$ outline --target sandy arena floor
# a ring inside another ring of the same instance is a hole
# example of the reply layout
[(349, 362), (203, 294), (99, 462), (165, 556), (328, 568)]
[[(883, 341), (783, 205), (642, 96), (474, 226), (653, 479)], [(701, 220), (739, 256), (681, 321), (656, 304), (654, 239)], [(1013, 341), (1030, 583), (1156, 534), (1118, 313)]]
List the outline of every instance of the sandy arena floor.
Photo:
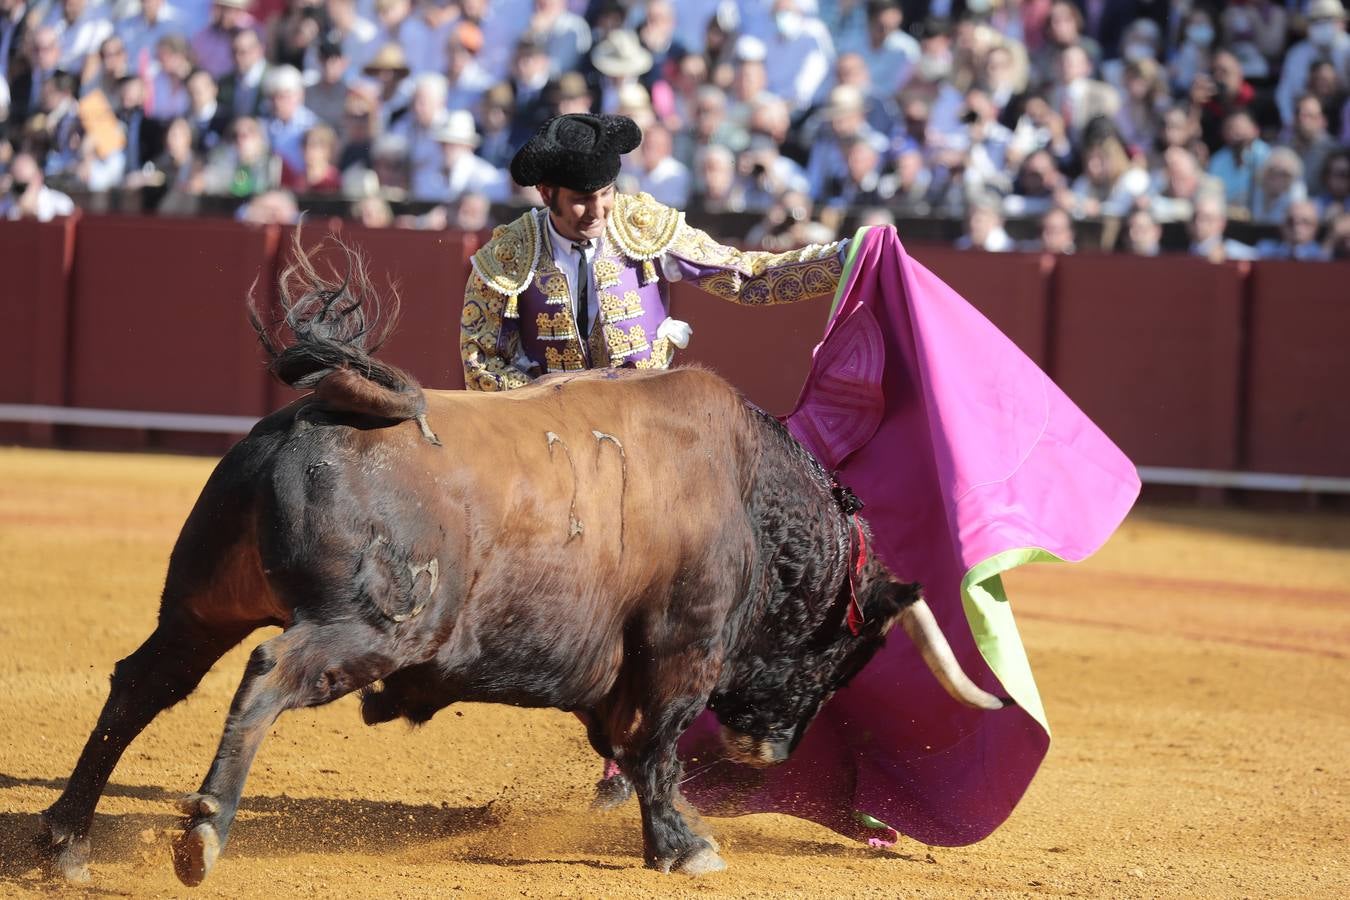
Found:
[(174, 880), (167, 847), (176, 819), (170, 801), (197, 786), (211, 758), (248, 650), (264, 633), (223, 659), (189, 701), (165, 713), (132, 745), (113, 776), (94, 824), (94, 881), (83, 890), (43, 882), (27, 847), (39, 812), (56, 798), (104, 700), (111, 666), (150, 633), (170, 546), (212, 462), (193, 458), (0, 450), (0, 734), (0, 894), (180, 897), (360, 896), (366, 900), (423, 896), (724, 897), (837, 896), (1346, 897), (1350, 886), (1350, 516), (1157, 508), (1139, 509), (1100, 556), (1081, 566), (1040, 566), (1012, 574), (1008, 584), (1056, 734), (1051, 753), (1016, 814), (992, 837), (976, 846), (947, 850), (904, 841), (892, 852), (867, 850), (801, 820), (769, 816), (713, 821), (730, 870), (698, 881), (644, 870), (635, 808), (598, 817), (585, 809), (598, 767), (571, 715), (470, 705), (448, 710), (423, 729), (361, 726), (354, 698), (284, 716), (261, 749), (228, 850), (204, 886), (191, 892)]

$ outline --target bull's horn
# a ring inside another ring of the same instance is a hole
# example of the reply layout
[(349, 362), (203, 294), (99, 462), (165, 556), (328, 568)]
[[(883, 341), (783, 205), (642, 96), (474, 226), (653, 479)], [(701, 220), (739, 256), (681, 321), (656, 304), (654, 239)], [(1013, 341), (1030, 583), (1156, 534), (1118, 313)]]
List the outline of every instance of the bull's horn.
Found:
[(987, 710), (995, 710), (1011, 705), (1013, 701), (1000, 698), (980, 688), (971, 681), (961, 667), (926, 601), (920, 598), (901, 612), (900, 618), (903, 628), (919, 649), (926, 664), (952, 698), (970, 707)]

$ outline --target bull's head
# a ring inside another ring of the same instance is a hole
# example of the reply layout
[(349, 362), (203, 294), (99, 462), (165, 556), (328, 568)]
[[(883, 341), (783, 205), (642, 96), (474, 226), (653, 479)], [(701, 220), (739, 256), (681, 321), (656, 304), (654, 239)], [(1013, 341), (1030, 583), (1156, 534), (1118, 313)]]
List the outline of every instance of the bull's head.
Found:
[[(916, 585), (899, 583), (875, 560), (859, 576), (856, 596), (863, 617), (856, 634), (844, 622), (851, 595), (846, 583), (838, 600), (804, 641), (767, 633), (755, 641), (748, 658), (740, 660), (726, 690), (714, 695), (710, 704), (722, 725), (722, 737), (730, 758), (756, 767), (783, 763), (794, 750), (823, 703), (846, 684), (872, 659), (897, 621), (916, 644), (929, 668), (952, 697), (966, 705), (987, 710), (999, 709), (1011, 702), (987, 693), (972, 683), (962, 670)], [(760, 627), (770, 633), (787, 623), (762, 622)]]

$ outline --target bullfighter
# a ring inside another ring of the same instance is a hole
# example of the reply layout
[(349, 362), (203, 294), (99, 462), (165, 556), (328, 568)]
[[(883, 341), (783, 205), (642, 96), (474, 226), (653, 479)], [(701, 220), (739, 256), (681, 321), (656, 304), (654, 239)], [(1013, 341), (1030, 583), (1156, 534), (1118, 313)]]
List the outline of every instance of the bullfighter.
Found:
[(492, 238), (474, 254), (465, 293), (461, 345), (467, 388), (485, 390), (520, 388), (542, 374), (608, 367), (667, 368), (690, 338), (690, 326), (668, 316), (668, 284), (683, 280), (706, 292), (738, 304), (756, 306), (781, 304), (835, 293), (842, 272), (841, 251), (846, 241), (815, 245), (780, 254), (741, 250), (723, 245), (687, 223), (682, 212), (659, 203), (643, 192), (632, 196), (615, 191), (622, 155), (635, 149), (642, 139), (639, 127), (628, 117), (572, 114), (550, 119), (517, 153), (509, 166), (514, 180), (522, 186), (537, 186), (547, 208), (532, 210), (494, 231)]

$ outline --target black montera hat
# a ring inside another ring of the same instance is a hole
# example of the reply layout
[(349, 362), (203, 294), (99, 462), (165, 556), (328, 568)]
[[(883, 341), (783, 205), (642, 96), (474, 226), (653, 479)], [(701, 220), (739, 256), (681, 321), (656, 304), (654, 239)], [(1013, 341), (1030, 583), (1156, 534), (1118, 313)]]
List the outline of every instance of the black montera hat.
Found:
[(621, 156), (635, 149), (641, 142), (641, 131), (635, 122), (627, 116), (576, 114), (554, 117), (544, 124), (515, 155), (510, 164), (511, 175), (518, 184), (525, 187), (546, 184), (561, 186), (582, 193), (590, 193), (614, 182), (620, 170)]

